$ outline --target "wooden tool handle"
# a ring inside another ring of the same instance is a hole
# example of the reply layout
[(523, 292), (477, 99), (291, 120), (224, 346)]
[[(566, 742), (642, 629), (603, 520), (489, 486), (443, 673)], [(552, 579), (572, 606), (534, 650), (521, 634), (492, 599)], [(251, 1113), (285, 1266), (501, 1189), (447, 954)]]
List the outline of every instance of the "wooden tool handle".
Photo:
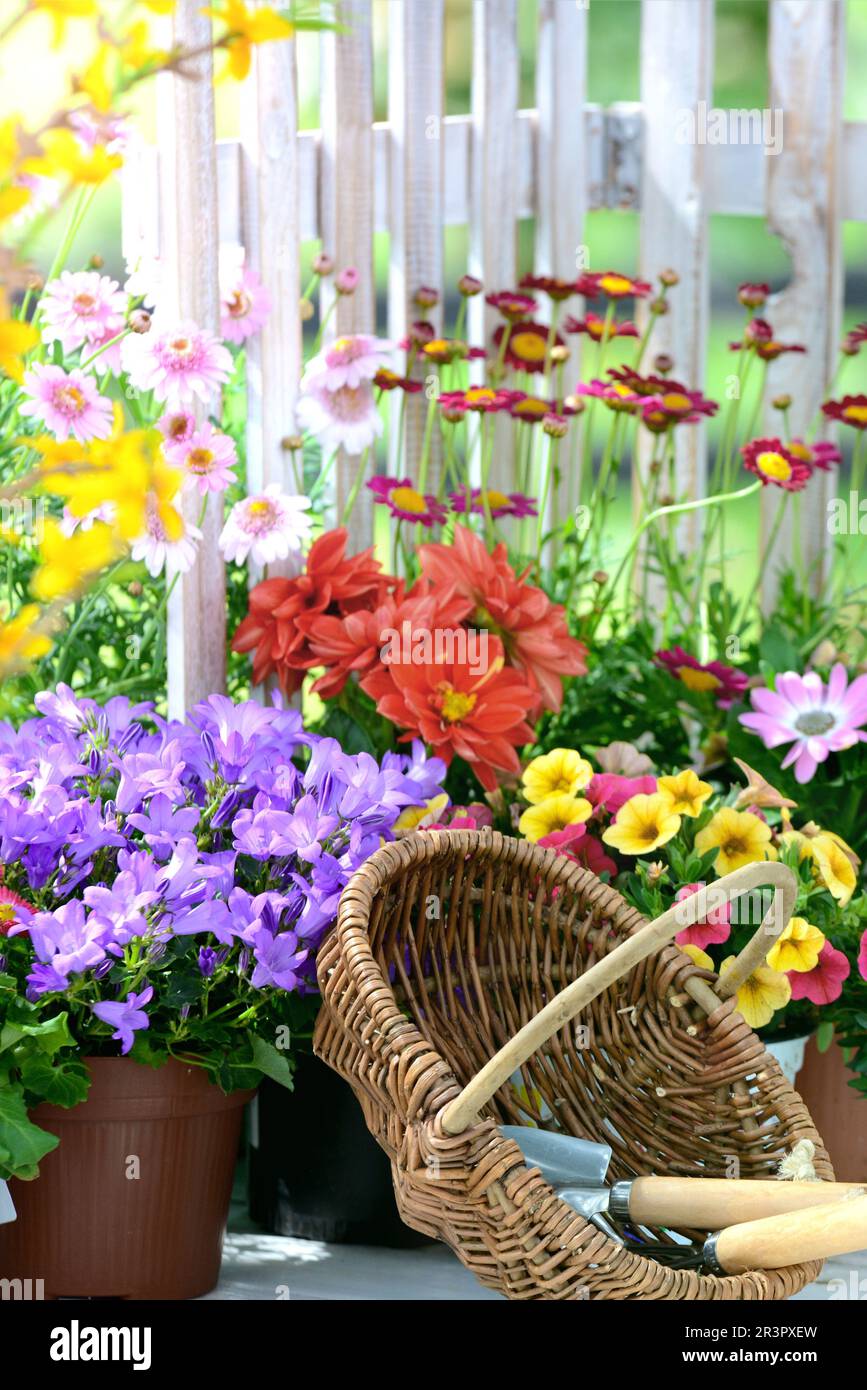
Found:
[(756, 1269), (775, 1269), (813, 1260), (819, 1260), (860, 1250), (867, 1245), (867, 1196), (829, 1203), (804, 1210), (735, 1225), (720, 1232), (713, 1240), (716, 1261), (726, 1273), (737, 1274)]
[(716, 1232), (734, 1222), (742, 1223), (827, 1204), (840, 1199), (862, 1194), (867, 1198), (867, 1187), (854, 1183), (802, 1182), (649, 1176), (636, 1179), (629, 1185), (629, 1218), (639, 1224), (695, 1228)]

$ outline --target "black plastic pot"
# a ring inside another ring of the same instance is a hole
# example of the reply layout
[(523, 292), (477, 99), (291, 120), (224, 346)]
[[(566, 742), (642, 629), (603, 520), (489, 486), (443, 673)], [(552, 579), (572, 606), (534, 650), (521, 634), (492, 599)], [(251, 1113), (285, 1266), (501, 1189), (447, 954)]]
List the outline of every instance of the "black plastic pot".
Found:
[(330, 1242), (404, 1248), (428, 1243), (428, 1239), (404, 1225), (397, 1214), (389, 1162), (366, 1128), (359, 1105), (347, 1084), (318, 1058), (304, 1053), (298, 1059), (293, 1092), (265, 1079), (260, 1089), (249, 1154), (248, 1196), (250, 1217), (272, 1233)]

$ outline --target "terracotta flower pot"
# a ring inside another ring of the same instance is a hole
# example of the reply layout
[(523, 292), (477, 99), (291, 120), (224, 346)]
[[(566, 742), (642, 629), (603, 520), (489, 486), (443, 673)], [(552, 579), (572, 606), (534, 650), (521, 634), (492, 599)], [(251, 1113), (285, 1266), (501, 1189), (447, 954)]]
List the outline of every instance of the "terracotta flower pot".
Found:
[(45, 1297), (117, 1297), (137, 1299), (186, 1299), (205, 1294), (217, 1283), (244, 1105), (254, 1092), (223, 1094), (202, 1069), (173, 1061), (156, 1070), (119, 1058), (89, 1060), (92, 1084), (87, 1101), (69, 1111), (45, 1104), (33, 1111), (35, 1121), (59, 1138), (60, 1145), (42, 1161), (37, 1181), (9, 1183), (19, 1219), (0, 1228), (0, 1278), (43, 1280)]
[(861, 1095), (846, 1083), (855, 1076), (845, 1065), (842, 1049), (835, 1043), (824, 1053), (819, 1053), (814, 1037), (808, 1044), (804, 1065), (798, 1075), (796, 1085), (826, 1146), (838, 1180), (859, 1182), (867, 1180), (867, 1096)]

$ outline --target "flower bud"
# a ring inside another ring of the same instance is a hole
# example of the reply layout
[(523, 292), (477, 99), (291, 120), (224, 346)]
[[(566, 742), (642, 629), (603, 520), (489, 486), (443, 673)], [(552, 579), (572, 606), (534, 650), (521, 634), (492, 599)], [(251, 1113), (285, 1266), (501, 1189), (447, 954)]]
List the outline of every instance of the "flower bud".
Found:
[(93, 253), (89, 260), (89, 268), (95, 270), (101, 270), (104, 266), (104, 258), (98, 253)]
[(137, 598), (141, 596), (143, 592), (143, 584), (139, 581), (132, 581), (128, 586), (128, 592), (130, 596)]
[(307, 322), (313, 318), (315, 311), (314, 304), (308, 299), (302, 297), (299, 301), (299, 316), (302, 322)]
[(656, 316), (662, 316), (667, 315), (670, 311), (670, 307), (666, 298), (660, 296), (650, 301), (648, 306), (650, 313)]
[(152, 324), (152, 317), (148, 312), (142, 309), (137, 309), (132, 311), (129, 317), (129, 327), (134, 333), (142, 335), (149, 332)]
[(844, 355), (851, 356), (858, 355), (860, 348), (860, 344), (862, 340), (852, 333), (847, 333), (844, 337), (841, 344), (841, 351)]
[(787, 410), (792, 405), (792, 397), (788, 394), (781, 394), (773, 398), (771, 403), (774, 408), (781, 411)]
[(571, 351), (567, 344), (556, 344), (551, 348), (550, 355), (550, 359), (552, 363), (559, 365), (566, 362), (571, 355)]
[(360, 282), (360, 275), (358, 270), (353, 267), (347, 267), (339, 272), (335, 278), (335, 288), (338, 294), (348, 296), (354, 294)]
[(679, 283), (680, 277), (678, 273), (673, 268), (667, 268), (660, 273), (659, 278), (661, 284), (667, 287), (674, 287)]
[(600, 569), (595, 571), (592, 576), (592, 581), (601, 587), (608, 583), (609, 576), (608, 572)]
[(312, 270), (314, 274), (321, 277), (325, 277), (331, 275), (334, 269), (334, 260), (327, 252), (319, 252), (314, 257), (312, 263)]
[(562, 438), (566, 435), (568, 428), (568, 421), (565, 416), (550, 412), (543, 417), (542, 424), (543, 431), (552, 438), (558, 439)]
[(212, 735), (206, 730), (202, 730), (200, 736), (200, 740), (207, 762), (212, 768), (216, 768), (217, 764), (217, 757), (216, 750)]
[(281, 440), (281, 449), (287, 452), (297, 452), (303, 449), (303, 438), (298, 435), (285, 436)]
[(673, 370), (674, 364), (674, 359), (668, 352), (660, 352), (654, 357), (653, 364), (655, 371), (664, 376)]
[(564, 398), (564, 407), (568, 408), (572, 413), (578, 414), (582, 413), (586, 407), (586, 403), (583, 397), (575, 394), (570, 394)]
[(458, 288), (460, 293), (467, 298), (475, 296), (482, 292), (483, 286), (482, 281), (473, 276), (468, 274), (463, 274), (458, 281)]
[(434, 307), (438, 304), (440, 296), (439, 292), (436, 288), (429, 286), (419, 286), (413, 297), (413, 301), (415, 305), (422, 309), (429, 309)]

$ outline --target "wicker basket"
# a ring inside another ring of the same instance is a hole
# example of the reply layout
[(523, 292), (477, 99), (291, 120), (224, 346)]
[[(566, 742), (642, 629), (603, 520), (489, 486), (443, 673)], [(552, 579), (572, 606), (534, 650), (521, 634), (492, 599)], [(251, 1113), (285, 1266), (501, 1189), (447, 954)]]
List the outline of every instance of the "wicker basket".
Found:
[[(619, 1245), (562, 1202), (497, 1124), (539, 1124), (612, 1146), (611, 1180), (648, 1175), (769, 1177), (797, 1139), (815, 1142), (817, 1176), (832, 1179), (833, 1171), (804, 1104), (738, 1013), (723, 984), (668, 941), (708, 910), (701, 891), (650, 925), (613, 888), (556, 853), (491, 832), (434, 831), (386, 844), (354, 875), (341, 900), (337, 925), (318, 955), (323, 1003), (314, 1038), (315, 1051), (351, 1083), (371, 1131), (390, 1157), (399, 1211), (409, 1226), (448, 1243), (482, 1283), (514, 1299), (783, 1299), (817, 1277), (818, 1263), (720, 1278), (672, 1268)], [(731, 896), (773, 884), (773, 906), (724, 983), (731, 989), (755, 967), (789, 919), (794, 900), (794, 877), (780, 864), (752, 864), (716, 882)]]

